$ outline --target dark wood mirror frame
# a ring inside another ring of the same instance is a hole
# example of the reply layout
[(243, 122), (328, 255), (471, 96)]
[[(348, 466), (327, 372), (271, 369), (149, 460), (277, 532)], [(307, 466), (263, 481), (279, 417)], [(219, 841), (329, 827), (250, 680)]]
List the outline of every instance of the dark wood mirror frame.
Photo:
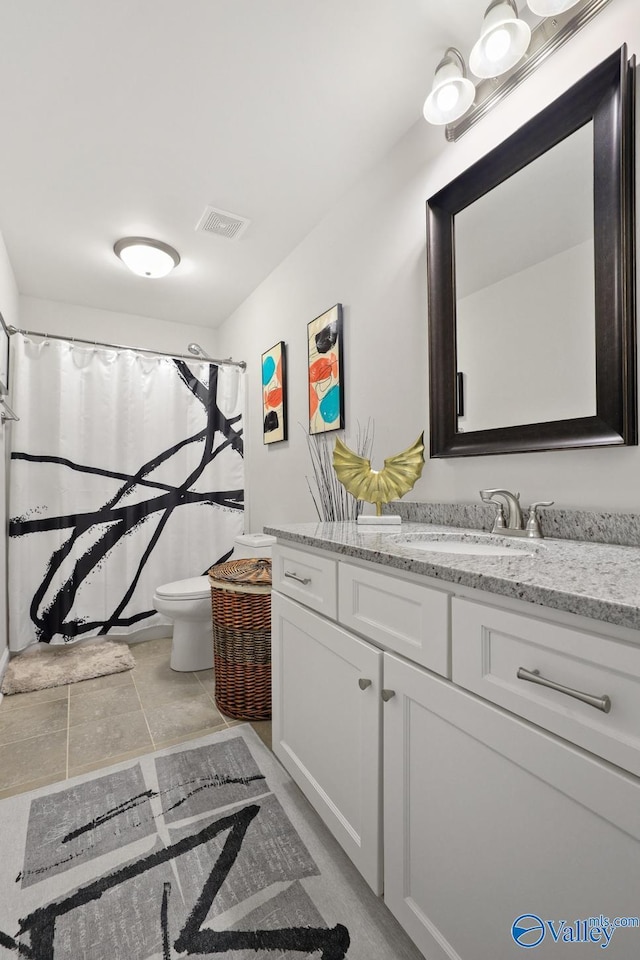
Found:
[[(613, 54), (538, 115), (431, 198), (427, 204), (427, 247), (429, 334), (430, 456), (440, 458), (609, 445), (637, 444), (636, 405), (635, 274), (635, 151), (634, 146), (635, 58), (627, 59), (626, 44)], [(456, 214), (591, 120), (594, 127), (594, 218), (596, 373), (596, 416), (458, 433), (457, 429), (456, 311), (454, 218)]]

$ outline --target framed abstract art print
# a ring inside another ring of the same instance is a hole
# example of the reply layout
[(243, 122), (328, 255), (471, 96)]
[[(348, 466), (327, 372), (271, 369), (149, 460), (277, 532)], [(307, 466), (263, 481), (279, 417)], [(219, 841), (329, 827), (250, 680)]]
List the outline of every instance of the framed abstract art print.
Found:
[(264, 353), (261, 358), (263, 411), (263, 441), (265, 445), (287, 439), (286, 380), (286, 358), (285, 343), (281, 340)]
[(309, 434), (314, 435), (344, 428), (343, 338), (342, 333), (342, 304), (337, 304), (307, 324), (308, 356), (309, 424)]

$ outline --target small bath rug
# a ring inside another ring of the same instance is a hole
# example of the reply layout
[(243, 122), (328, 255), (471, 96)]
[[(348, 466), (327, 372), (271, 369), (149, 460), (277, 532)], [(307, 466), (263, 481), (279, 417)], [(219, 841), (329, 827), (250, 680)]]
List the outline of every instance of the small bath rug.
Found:
[(26, 692), (73, 683), (83, 680), (128, 670), (135, 666), (135, 660), (127, 644), (106, 640), (93, 643), (80, 644), (72, 646), (54, 646), (19, 655), (11, 659), (7, 667), (2, 683), (1, 692), (6, 695)]
[(0, 956), (46, 960), (176, 960), (187, 957), (226, 958), (234, 960), (420, 960), (421, 956), (378, 897), (371, 891), (293, 783), (249, 725), (242, 725), (0, 802)]

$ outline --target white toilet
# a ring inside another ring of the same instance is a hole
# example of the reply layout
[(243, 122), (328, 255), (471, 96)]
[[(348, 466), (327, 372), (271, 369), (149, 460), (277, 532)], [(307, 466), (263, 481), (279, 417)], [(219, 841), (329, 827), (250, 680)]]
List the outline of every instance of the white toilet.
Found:
[[(173, 582), (157, 587), (153, 599), (153, 605), (156, 610), (174, 622), (170, 666), (177, 671), (197, 671), (211, 668), (213, 664), (211, 597), (209, 580), (206, 575)], [(244, 534), (236, 537), (231, 560), (258, 557), (270, 557), (272, 546), (276, 541), (275, 537), (262, 534)]]

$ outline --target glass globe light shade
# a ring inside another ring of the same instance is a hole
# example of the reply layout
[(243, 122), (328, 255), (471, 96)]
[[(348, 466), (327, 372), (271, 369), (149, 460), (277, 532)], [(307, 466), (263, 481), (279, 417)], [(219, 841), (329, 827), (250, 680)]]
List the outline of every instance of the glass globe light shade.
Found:
[(157, 279), (168, 275), (171, 271), (180, 261), (179, 254), (170, 245), (149, 238), (135, 237), (120, 239), (114, 246), (114, 252), (133, 273), (141, 277)]
[(564, 12), (577, 4), (580, 0), (527, 0), (527, 3), (532, 12), (538, 16), (543, 17), (553, 16)]
[(471, 80), (466, 77), (464, 63), (461, 54), (454, 48), (449, 48), (436, 69), (432, 89), (424, 104), (423, 113), (426, 120), (432, 124), (441, 125), (451, 123), (463, 115), (473, 103), (475, 96), (475, 88)]
[(494, 0), (485, 13), (480, 37), (472, 49), (469, 60), (470, 69), (479, 78), (490, 78), (498, 76), (515, 66), (525, 54), (531, 39), (531, 30), (528, 24), (518, 18), (517, 9), (513, 0)]

